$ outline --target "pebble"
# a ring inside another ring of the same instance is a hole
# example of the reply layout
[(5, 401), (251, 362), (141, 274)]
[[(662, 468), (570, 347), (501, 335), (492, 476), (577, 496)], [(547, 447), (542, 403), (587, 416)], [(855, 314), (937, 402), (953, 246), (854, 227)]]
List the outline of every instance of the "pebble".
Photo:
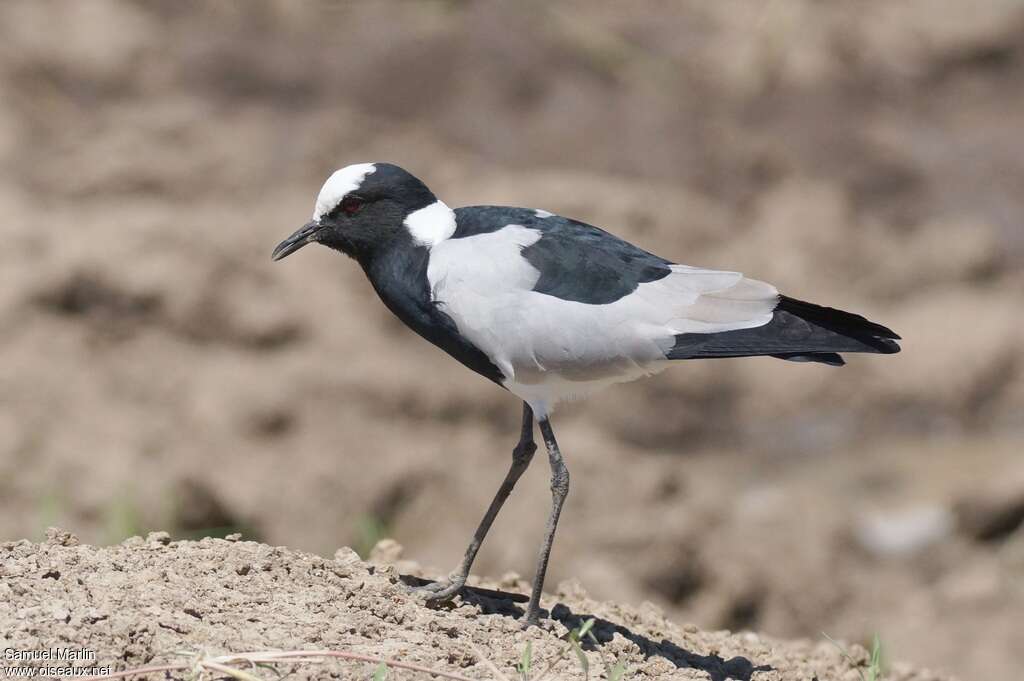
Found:
[(894, 511), (865, 515), (858, 521), (854, 529), (854, 534), (859, 544), (871, 553), (884, 557), (902, 556), (917, 552), (949, 537), (952, 533), (955, 523), (954, 514), (947, 508), (940, 505), (922, 505)]

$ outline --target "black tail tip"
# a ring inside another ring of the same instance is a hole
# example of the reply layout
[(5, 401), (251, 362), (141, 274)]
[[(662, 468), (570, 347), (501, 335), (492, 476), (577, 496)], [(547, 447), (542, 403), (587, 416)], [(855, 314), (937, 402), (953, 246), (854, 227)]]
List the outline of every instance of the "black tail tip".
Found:
[(881, 354), (895, 354), (901, 352), (901, 346), (895, 341), (901, 339), (901, 337), (894, 334), (890, 337), (882, 337), (876, 339), (878, 344), (877, 346)]
[(777, 309), (783, 310), (800, 318), (845, 337), (854, 339), (868, 347), (860, 351), (873, 351), (883, 354), (894, 354), (900, 352), (900, 346), (896, 341), (901, 340), (901, 336), (885, 326), (871, 321), (860, 315), (814, 304), (785, 296), (780, 296), (780, 301)]

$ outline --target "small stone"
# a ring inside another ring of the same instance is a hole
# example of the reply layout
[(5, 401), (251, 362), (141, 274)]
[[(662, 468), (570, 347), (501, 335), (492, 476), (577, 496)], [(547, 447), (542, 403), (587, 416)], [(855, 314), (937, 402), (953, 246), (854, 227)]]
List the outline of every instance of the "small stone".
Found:
[(145, 542), (148, 544), (152, 544), (167, 545), (171, 542), (171, 538), (168, 532), (164, 531), (158, 531), (156, 532), (150, 532), (147, 536)]
[(224, 539), (229, 542), (239, 542), (242, 538), (242, 533), (232, 533), (227, 535), (226, 535)]
[(77, 546), (80, 542), (76, 535), (68, 531), (55, 527), (48, 527), (46, 531), (45, 540), (47, 544), (58, 546)]
[(654, 677), (667, 676), (676, 670), (675, 665), (671, 662), (663, 657), (654, 657), (645, 664), (638, 668), (643, 671), (647, 676)]
[(398, 570), (393, 564), (382, 564), (377, 566), (376, 574), (379, 576), (389, 580), (393, 584), (398, 582), (400, 577)]
[(940, 505), (925, 505), (884, 513), (877, 513), (862, 517), (855, 527), (855, 535), (860, 545), (875, 555), (884, 556), (906, 555), (919, 551), (948, 537), (952, 532), (954, 525), (954, 517), (950, 510)]
[(362, 560), (356, 551), (351, 548), (346, 546), (336, 550), (334, 554), (334, 561), (346, 566), (354, 566), (362, 562)]
[(370, 562), (381, 564), (392, 564), (396, 562), (400, 559), (403, 552), (403, 548), (395, 539), (386, 538), (378, 541), (371, 550), (369, 558)]

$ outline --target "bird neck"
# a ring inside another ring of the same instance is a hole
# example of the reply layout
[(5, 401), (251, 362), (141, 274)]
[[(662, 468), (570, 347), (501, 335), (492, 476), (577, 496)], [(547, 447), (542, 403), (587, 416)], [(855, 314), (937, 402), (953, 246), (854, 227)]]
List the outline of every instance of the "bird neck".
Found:
[(429, 282), (427, 278), (427, 267), (429, 259), (429, 249), (423, 246), (414, 245), (411, 240), (407, 243), (401, 242), (362, 257), (356, 256), (366, 275), (381, 299), (389, 309), (410, 326), (414, 326), (415, 321), (431, 304)]
[(381, 252), (371, 259), (361, 263), (368, 278), (384, 304), (404, 323), (423, 338), (441, 349), (472, 370), (503, 387), (503, 374), (487, 355), (460, 334), (455, 323), (431, 298), (431, 289), (427, 274), (430, 252), (426, 246), (416, 245), (410, 242)]

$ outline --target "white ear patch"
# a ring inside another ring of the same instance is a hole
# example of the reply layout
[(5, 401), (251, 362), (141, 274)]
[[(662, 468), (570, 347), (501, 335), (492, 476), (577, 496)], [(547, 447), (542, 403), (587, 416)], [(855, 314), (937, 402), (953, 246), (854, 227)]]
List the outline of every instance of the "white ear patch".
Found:
[(404, 224), (417, 244), (430, 247), (451, 237), (456, 229), (455, 213), (445, 204), (439, 200), (434, 203), (411, 213), (404, 219)]
[(320, 191), (316, 201), (312, 219), (316, 222), (338, 205), (347, 194), (359, 188), (367, 175), (373, 173), (376, 169), (373, 163), (363, 163), (350, 165), (335, 171), (326, 181)]

